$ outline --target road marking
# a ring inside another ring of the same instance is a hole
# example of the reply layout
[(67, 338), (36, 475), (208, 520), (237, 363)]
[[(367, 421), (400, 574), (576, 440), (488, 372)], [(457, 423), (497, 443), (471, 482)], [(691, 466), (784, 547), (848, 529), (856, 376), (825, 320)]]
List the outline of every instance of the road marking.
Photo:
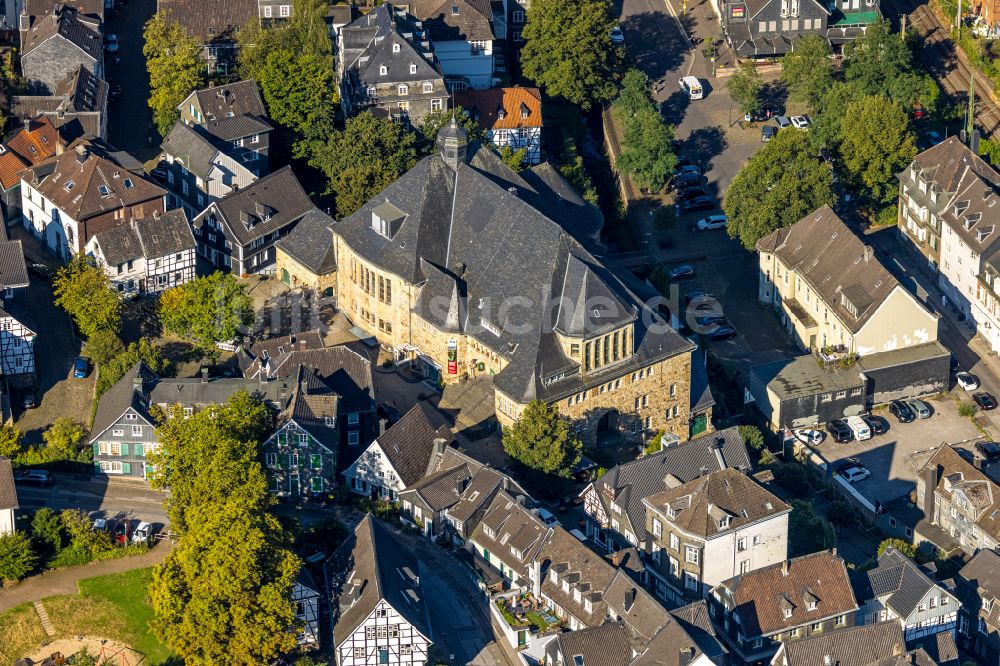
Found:
[(686, 43), (687, 43), (691, 56), (690, 62), (687, 69), (686, 75), (690, 75), (695, 62), (695, 51), (694, 46), (689, 37), (680, 20), (678, 15), (672, 6), (670, 0), (663, 0), (664, 4), (673, 18)]

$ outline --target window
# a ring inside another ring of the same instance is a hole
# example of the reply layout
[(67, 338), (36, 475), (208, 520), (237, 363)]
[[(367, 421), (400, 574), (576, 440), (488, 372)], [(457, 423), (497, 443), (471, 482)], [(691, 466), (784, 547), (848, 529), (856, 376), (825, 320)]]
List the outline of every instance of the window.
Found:
[(400, 96), (407, 95), (408, 95), (408, 86), (404, 84), (400, 84), (398, 87), (397, 91)]
[(142, 434), (142, 426), (140, 425), (133, 425), (132, 428), (132, 435), (135, 436), (141, 436)]
[(311, 454), (310, 458), (311, 460), (311, 468), (314, 470), (322, 470), (322, 454)]
[[(270, 6), (265, 6), (264, 8), (263, 6), (264, 17), (267, 18), (271, 18), (272, 16), (272, 7)], [(363, 659), (363, 655), (362, 653), (362, 657)]]
[(431, 107), (432, 111), (438, 111), (442, 110), (443, 106), (443, 100), (439, 98), (431, 99)]
[(422, 86), (423, 93), (432, 93), (434, 89), (434, 84), (431, 82), (424, 82)]
[(348, 446), (355, 446), (359, 444), (359, 431), (348, 431)]
[(282, 17), (290, 17), (290, 5), (281, 5), (279, 9), (279, 15)]
[(513, 11), (512, 16), (513, 22), (518, 23), (524, 23), (525, 11)]
[(690, 572), (685, 571), (683, 575), (684, 581), (684, 587), (689, 590), (697, 590), (699, 582), (697, 575)]
[(124, 429), (113, 429), (113, 436), (118, 437), (124, 436)]
[(133, 181), (129, 178), (125, 178), (123, 182), (125, 188), (127, 189), (131, 189), (135, 186), (134, 185)]
[(810, 632), (815, 633), (821, 631), (822, 627), (821, 623), (812, 623), (810, 626)]
[(685, 561), (691, 563), (698, 563), (699, 559), (699, 551), (696, 547), (690, 546), (686, 546), (685, 551)]
[(265, 453), (265, 463), (267, 467), (271, 468), (275, 468), (277, 465), (277, 453)]
[(348, 418), (347, 420), (349, 425), (357, 425), (359, 422), (359, 413), (355, 412), (350, 412), (352, 413), (348, 413)]
[(381, 65), (379, 71), (380, 75), (386, 75), (387, 73), (387, 68), (385, 65)]
[(746, 550), (746, 537), (742, 537), (738, 539), (737, 544), (737, 549), (738, 551), (742, 551)]
[(414, 74), (417, 72), (417, 68), (416, 64), (410, 64), (409, 68), (410, 74)]
[(323, 492), (323, 479), (318, 476), (310, 478), (310, 490), (315, 493)]
[(836, 618), (835, 622), (836, 626), (841, 627), (846, 625), (846, 615), (841, 615)]
[(676, 534), (671, 533), (669, 538), (670, 548), (675, 551), (679, 551), (679, 539)]
[[(365, 647), (356, 647), (352, 649), (354, 654), (354, 659), (362, 661), (365, 659)], [(269, 13), (270, 7), (265, 8)]]
[(652, 532), (655, 537), (660, 537), (662, 533), (662, 526), (659, 520), (653, 517), (652, 522)]
[(309, 444), (310, 438), (307, 433), (298, 433), (298, 442), (300, 446), (305, 446)]

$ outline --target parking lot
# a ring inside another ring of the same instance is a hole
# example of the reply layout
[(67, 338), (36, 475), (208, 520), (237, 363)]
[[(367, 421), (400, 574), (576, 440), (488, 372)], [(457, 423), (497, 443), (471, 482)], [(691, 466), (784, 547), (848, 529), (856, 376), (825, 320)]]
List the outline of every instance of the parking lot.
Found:
[(959, 416), (956, 403), (950, 396), (924, 401), (931, 409), (933, 415), (927, 419), (919, 419), (903, 425), (885, 409), (875, 412), (889, 423), (888, 433), (863, 441), (854, 440), (847, 443), (837, 443), (828, 435), (816, 449), (831, 463), (850, 457), (858, 457), (871, 474), (869, 478), (855, 484), (856, 489), (871, 501), (886, 504), (892, 500), (905, 495), (915, 489), (916, 472), (942, 443), (957, 445), (971, 452), (975, 452), (975, 442), (984, 438), (976, 427), (968, 418)]

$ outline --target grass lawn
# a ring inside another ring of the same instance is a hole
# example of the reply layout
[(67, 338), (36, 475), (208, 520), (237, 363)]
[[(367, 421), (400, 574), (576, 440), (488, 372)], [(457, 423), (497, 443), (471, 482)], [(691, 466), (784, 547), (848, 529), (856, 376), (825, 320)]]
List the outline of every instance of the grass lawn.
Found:
[[(84, 634), (104, 637), (125, 643), (147, 656), (145, 663), (154, 666), (163, 663), (171, 656), (170, 651), (149, 631), (148, 624), (153, 618), (153, 611), (149, 603), (147, 588), (151, 578), (151, 568), (86, 579), (79, 582), (80, 594), (47, 598), (43, 601), (59, 638)], [(45, 637), (32, 606), (26, 605), (13, 609), (0, 617), (0, 636), (13, 635), (18, 637), (17, 645), (6, 648), (6, 641), (0, 641), (0, 663), (9, 663), (35, 648)]]

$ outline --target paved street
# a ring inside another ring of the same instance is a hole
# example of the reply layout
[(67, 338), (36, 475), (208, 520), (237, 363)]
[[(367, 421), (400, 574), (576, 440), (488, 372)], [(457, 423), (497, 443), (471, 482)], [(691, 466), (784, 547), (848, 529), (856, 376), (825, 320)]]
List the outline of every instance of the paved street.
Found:
[(89, 513), (93, 517), (111, 517), (125, 515), (133, 519), (144, 520), (153, 523), (158, 531), (162, 530), (168, 518), (162, 505), (167, 493), (150, 489), (146, 484), (128, 481), (95, 479), (91, 481), (84, 481), (72, 476), (56, 473), (56, 483), (47, 489), (17, 485), (17, 491), (21, 510), (47, 507), (59, 510), (67, 508), (78, 508)]
[(109, 107), (108, 140), (115, 147), (127, 151), (142, 162), (149, 160), (156, 154), (159, 143), (159, 138), (149, 139), (152, 133), (151, 112), (148, 106), (149, 90), (148, 74), (144, 65), (145, 59), (142, 52), (144, 23), (156, 12), (156, 0), (129, 0), (127, 4), (121, 4), (118, 15), (109, 19), (107, 23), (107, 30), (119, 37), (120, 45), (117, 63), (114, 54), (106, 54), (106, 68), (109, 81), (122, 87), (122, 97)]

